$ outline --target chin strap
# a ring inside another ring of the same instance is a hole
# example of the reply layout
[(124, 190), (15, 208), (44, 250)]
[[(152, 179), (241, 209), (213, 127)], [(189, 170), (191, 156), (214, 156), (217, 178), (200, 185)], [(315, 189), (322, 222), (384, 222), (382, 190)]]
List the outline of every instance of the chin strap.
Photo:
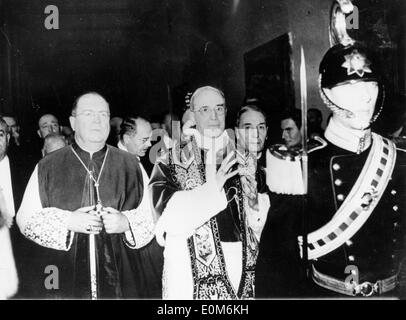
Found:
[[(319, 92), (322, 99), (325, 105), (334, 113), (342, 117), (351, 118), (355, 117), (354, 113), (349, 110), (342, 108), (337, 105), (332, 101), (329, 99), (321, 86), (322, 75), (320, 73), (319, 80)], [(373, 116), (370, 121), (370, 125), (367, 129), (377, 120), (381, 113), (382, 112), (386, 97), (385, 88), (383, 84), (379, 83), (379, 87), (381, 88), (378, 92), (382, 92), (382, 96), (380, 100), (380, 106), (378, 110)]]

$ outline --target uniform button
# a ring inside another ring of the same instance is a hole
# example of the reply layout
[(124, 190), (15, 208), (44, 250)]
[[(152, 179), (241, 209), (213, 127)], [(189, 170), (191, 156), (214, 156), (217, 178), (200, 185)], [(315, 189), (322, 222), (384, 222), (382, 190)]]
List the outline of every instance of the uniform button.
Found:
[(395, 228), (399, 225), (398, 224), (397, 222), (394, 222), (393, 225)]
[(339, 194), (338, 193), (337, 198), (339, 201), (343, 201), (344, 199), (344, 195), (343, 194)]
[(353, 255), (349, 255), (351, 256), (348, 256), (348, 260), (353, 262), (354, 260), (355, 262), (355, 257)]
[(393, 207), (393, 211), (395, 211), (395, 212), (399, 210), (397, 209), (399, 209), (397, 205), (396, 205), (394, 206)]
[(342, 184), (342, 180), (338, 179), (336, 179), (334, 183), (335, 183), (336, 186), (341, 186)]
[(391, 194), (394, 195), (398, 194), (397, 193), (397, 191), (393, 189), (392, 191), (391, 189)]
[(350, 240), (348, 240), (345, 242), (347, 246), (350, 246), (354, 243)]
[(332, 169), (336, 171), (340, 170), (341, 167), (340, 166), (338, 163), (334, 163), (332, 167), (334, 168)]

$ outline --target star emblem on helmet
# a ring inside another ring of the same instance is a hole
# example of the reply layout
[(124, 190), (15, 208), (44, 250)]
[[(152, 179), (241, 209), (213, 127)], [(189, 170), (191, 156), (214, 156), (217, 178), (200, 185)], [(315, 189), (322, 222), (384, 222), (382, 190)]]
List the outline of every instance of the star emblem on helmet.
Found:
[(372, 71), (369, 67), (371, 63), (366, 57), (365, 55), (360, 53), (355, 49), (352, 53), (344, 56), (344, 57), (346, 61), (341, 66), (347, 69), (347, 75), (351, 75), (355, 73), (359, 76), (363, 77), (365, 73), (372, 73)]

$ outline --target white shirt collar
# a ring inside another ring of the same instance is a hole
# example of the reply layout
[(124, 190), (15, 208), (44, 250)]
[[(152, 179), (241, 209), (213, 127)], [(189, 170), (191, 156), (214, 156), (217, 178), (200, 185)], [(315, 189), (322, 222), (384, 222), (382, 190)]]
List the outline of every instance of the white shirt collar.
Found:
[(226, 149), (231, 140), (226, 130), (219, 137), (213, 138), (201, 135), (197, 130), (194, 130), (193, 134), (195, 138), (198, 147), (207, 151), (205, 162), (207, 164), (215, 164), (217, 160), (217, 155), (219, 151)]
[(194, 130), (193, 134), (195, 137), (198, 147), (203, 149), (216, 152), (226, 147), (230, 140), (229, 136), (226, 131), (223, 131), (223, 132), (219, 137), (213, 138), (201, 135), (197, 130)]
[(121, 150), (128, 152), (128, 150), (125, 146), (120, 140), (117, 145), (117, 147)]

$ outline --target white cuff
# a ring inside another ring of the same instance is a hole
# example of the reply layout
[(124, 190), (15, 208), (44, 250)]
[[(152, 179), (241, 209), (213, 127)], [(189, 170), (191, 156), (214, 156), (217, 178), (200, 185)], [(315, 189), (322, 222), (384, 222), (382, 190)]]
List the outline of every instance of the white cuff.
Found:
[(45, 208), (40, 211), (33, 214), (28, 221), (23, 232), (26, 237), (42, 246), (58, 250), (70, 251), (73, 240), (74, 232), (67, 230), (67, 220), (72, 212), (52, 207), (50, 208)]
[(224, 190), (218, 192), (218, 187), (214, 182), (208, 182), (192, 190), (175, 192), (168, 203), (157, 223), (155, 230), (157, 240), (160, 245), (164, 245), (164, 233), (178, 236), (182, 236), (186, 238), (192, 235), (194, 231), (220, 212), (225, 209), (227, 205), (227, 201)]
[(129, 222), (130, 230), (124, 233), (124, 242), (129, 248), (134, 249), (138, 249), (146, 245), (153, 239), (154, 235), (154, 224), (153, 219), (151, 213), (144, 212), (143, 210), (132, 209), (134, 210), (123, 211), (122, 213), (125, 215)]

